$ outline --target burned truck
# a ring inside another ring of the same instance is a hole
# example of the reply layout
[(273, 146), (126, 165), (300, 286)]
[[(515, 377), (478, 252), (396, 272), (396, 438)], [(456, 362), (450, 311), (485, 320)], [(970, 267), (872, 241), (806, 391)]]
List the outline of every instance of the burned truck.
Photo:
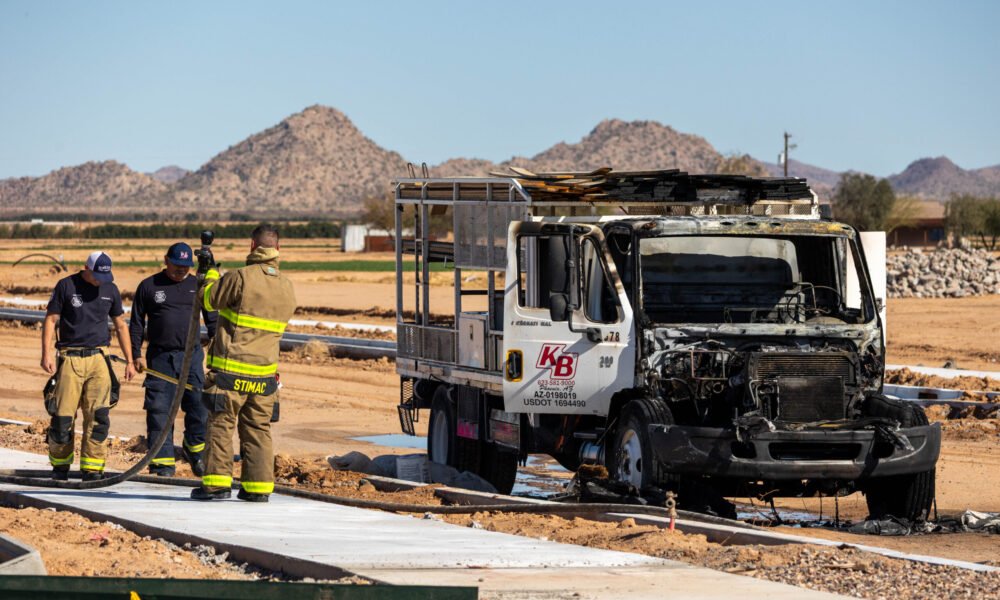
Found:
[(394, 182), (396, 215), (397, 370), (401, 378), (400, 422), (405, 433), (414, 434), (422, 409), (428, 409), (428, 450), (431, 460), (478, 473), (502, 492), (511, 491), (519, 464), (531, 453), (547, 454), (571, 471), (586, 463), (605, 464), (612, 480), (640, 489), (682, 489), (687, 483), (729, 497), (865, 493), (871, 517), (925, 518), (932, 503), (941, 432), (917, 406), (882, 395), (885, 349), (883, 325), (857, 230), (831, 219), (803, 179), (690, 174), (674, 170), (640, 172), (532, 173), (519, 168), (509, 176), (484, 178), (406, 178)]

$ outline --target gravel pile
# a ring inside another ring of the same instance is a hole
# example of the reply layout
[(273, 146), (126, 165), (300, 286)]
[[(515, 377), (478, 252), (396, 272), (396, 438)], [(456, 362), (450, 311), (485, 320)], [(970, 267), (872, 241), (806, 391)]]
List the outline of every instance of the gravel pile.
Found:
[(889, 297), (906, 297), (929, 298), (958, 297), (1000, 294), (1000, 258), (985, 250), (941, 249), (926, 252), (914, 247), (903, 253), (887, 256), (887, 289)]
[(873, 600), (965, 598), (973, 599), (996, 598), (1000, 591), (1000, 572), (982, 573), (954, 567), (917, 562), (889, 559), (850, 548), (814, 550), (804, 547), (793, 561), (775, 566), (762, 566), (758, 563), (735, 563), (728, 571), (826, 592)]

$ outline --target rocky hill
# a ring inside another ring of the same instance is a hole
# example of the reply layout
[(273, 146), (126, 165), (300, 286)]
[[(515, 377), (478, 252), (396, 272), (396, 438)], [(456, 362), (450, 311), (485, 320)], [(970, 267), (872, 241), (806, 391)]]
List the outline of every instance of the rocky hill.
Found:
[(691, 172), (713, 172), (723, 158), (704, 138), (680, 132), (654, 121), (625, 121), (614, 119), (603, 121), (577, 143), (560, 142), (546, 150), (531, 157), (516, 156), (500, 163), (479, 159), (452, 159), (432, 168), (432, 176), (484, 175), (491, 171), (502, 171), (508, 166), (518, 166), (534, 171), (560, 171), (589, 170), (612, 165), (617, 170), (638, 170), (676, 168)]
[[(114, 161), (98, 162), (60, 169), (43, 177), (0, 180), (0, 212), (8, 214), (46, 212), (113, 214), (131, 210), (164, 215), (208, 212), (217, 214), (250, 213), (287, 216), (296, 214), (336, 218), (357, 216), (365, 197), (386, 193), (389, 179), (406, 174), (406, 159), (366, 138), (342, 112), (317, 104), (221, 152), (194, 173), (172, 165), (144, 175)], [(582, 170), (611, 166), (618, 170), (677, 168), (691, 172), (717, 172), (733, 162), (733, 157), (723, 157), (703, 137), (679, 132), (655, 121), (625, 121), (615, 119), (602, 121), (577, 143), (561, 142), (531, 157), (516, 156), (499, 163), (481, 159), (455, 158), (430, 168), (433, 176), (483, 175), (514, 165), (535, 171)], [(947, 198), (952, 192), (1000, 196), (1000, 166), (968, 171), (943, 158), (917, 160), (902, 173), (889, 178), (897, 192)], [(822, 197), (829, 195), (839, 180), (840, 173), (791, 160), (790, 175), (807, 178)], [(779, 166), (737, 156), (739, 162), (779, 175)]]
[(252, 136), (219, 154), (195, 172), (181, 179), (171, 193), (176, 205), (239, 212), (284, 212), (350, 216), (358, 212), (364, 197), (386, 192), (388, 179), (405, 173), (406, 161), (397, 153), (385, 150), (363, 135), (344, 114), (332, 108), (316, 105), (289, 117), (272, 127)]
[(161, 168), (151, 173), (147, 173), (150, 177), (167, 184), (171, 184), (175, 183), (190, 173), (191, 171), (175, 165), (170, 165)]
[(0, 180), (0, 212), (11, 213), (17, 211), (45, 213), (76, 213), (90, 211), (99, 211), (111, 214), (139, 206), (148, 205), (148, 200), (167, 191), (169, 186), (148, 175), (136, 172), (123, 164), (110, 160), (101, 162), (88, 162), (77, 166), (61, 168), (41, 177), (25, 177)]
[(924, 158), (913, 162), (902, 172), (888, 178), (896, 192), (926, 197), (946, 199), (953, 194), (966, 194), (978, 196), (1000, 196), (1000, 165), (976, 170), (964, 170), (949, 159), (943, 156), (935, 158)]
[[(789, 176), (793, 177), (806, 178), (814, 189), (816, 189), (818, 193), (822, 190), (827, 191), (832, 191), (839, 182), (842, 173), (835, 171), (826, 169), (798, 161), (794, 159), (789, 159)], [(769, 175), (773, 177), (783, 176), (784, 173), (783, 166), (775, 163), (764, 163), (766, 169)]]
[(712, 172), (723, 157), (704, 139), (698, 136), (680, 133), (669, 127), (654, 121), (625, 121), (613, 119), (603, 121), (578, 143), (572, 144), (561, 142), (531, 158), (515, 157), (506, 163), (534, 170), (588, 170), (606, 166), (611, 166), (618, 170), (637, 170), (675, 168), (691, 172)]

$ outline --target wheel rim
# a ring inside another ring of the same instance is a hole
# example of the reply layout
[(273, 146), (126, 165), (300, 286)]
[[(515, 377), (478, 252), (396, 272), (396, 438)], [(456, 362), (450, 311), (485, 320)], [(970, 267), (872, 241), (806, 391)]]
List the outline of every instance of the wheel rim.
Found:
[(642, 486), (643, 467), (642, 458), (642, 445), (639, 435), (632, 429), (627, 429), (623, 434), (619, 447), (618, 457), (617, 474), (619, 480), (629, 483), (638, 489)]
[(431, 429), (429, 453), (432, 461), (443, 464), (447, 464), (449, 436), (447, 415), (443, 411), (439, 411), (434, 414), (431, 425)]

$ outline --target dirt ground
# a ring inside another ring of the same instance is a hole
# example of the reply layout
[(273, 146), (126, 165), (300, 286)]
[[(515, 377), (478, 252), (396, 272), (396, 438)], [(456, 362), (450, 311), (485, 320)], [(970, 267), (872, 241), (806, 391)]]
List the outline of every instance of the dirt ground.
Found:
[[(279, 460), (279, 478), (330, 493), (381, 494), (367, 487), (360, 476), (345, 475), (329, 478), (322, 457), (357, 450), (370, 455), (412, 452), (356, 441), (353, 437), (397, 432), (398, 379), (391, 361), (350, 361), (307, 349), (282, 355), (282, 421), (273, 427), (277, 452), (290, 455), (283, 471)], [(604, 524), (561, 520), (522, 522), (519, 515), (454, 517), (456, 523), (569, 542), (673, 557), (726, 570), (867, 597), (891, 597), (891, 592), (873, 580), (902, 582), (915, 592), (913, 597), (932, 597), (933, 591), (920, 581), (955, 581), (955, 587), (938, 589), (939, 595), (961, 597), (961, 590), (979, 590), (978, 598), (997, 594), (1000, 586), (988, 577), (970, 583), (967, 573), (930, 572), (937, 568), (907, 564), (898, 568), (885, 561), (847, 551), (789, 547), (779, 552), (745, 547), (705, 552), (706, 543), (689, 536), (659, 539), (668, 534), (626, 526), (609, 533)], [(950, 359), (962, 368), (1000, 370), (998, 339), (1000, 332), (1000, 297), (958, 299), (892, 299), (888, 304), (889, 363), (941, 366)], [(944, 421), (945, 439), (937, 474), (938, 508), (943, 514), (956, 514), (966, 509), (1000, 512), (1000, 420), (970, 418)], [(393, 274), (389, 273), (290, 272), (305, 318), (387, 324), (395, 323)], [(40, 393), (45, 378), (38, 366), (40, 333), (37, 328), (0, 322), (0, 374), (0, 416), (31, 422), (45, 418)], [(963, 534), (896, 538), (873, 538), (820, 529), (790, 528), (791, 532), (975, 561), (997, 560), (997, 536)], [(121, 467), (128, 465), (142, 445), (135, 437), (145, 432), (141, 380), (123, 386), (121, 403), (112, 412), (112, 434), (127, 438), (119, 443)], [(0, 266), (0, 296), (15, 288), (24, 296), (43, 299), (58, 276), (37, 268)], [(357, 257), (305, 244), (285, 247), (285, 255), (298, 260), (338, 260)], [(780, 500), (779, 506), (832, 516), (832, 499)], [(448, 308), (451, 301), (450, 274), (434, 274), (431, 303)], [(840, 517), (856, 520), (868, 514), (862, 495), (840, 499)], [(157, 269), (116, 269), (116, 276), (124, 291)], [(238, 264), (246, 250), (234, 243), (218, 245), (223, 262)], [(141, 248), (136, 244), (134, 260), (149, 260), (161, 251), (162, 241), (154, 241)], [(66, 255), (82, 261), (92, 245), (81, 243), (79, 248), (66, 249)], [(44, 453), (41, 431), (33, 432), (37, 439), (33, 451)], [(873, 578), (873, 571), (897, 573), (895, 577)], [(17, 447), (0, 432), (0, 446)], [(424, 433), (427, 421), (418, 422), (418, 433)], [(426, 503), (437, 501), (423, 492)], [(420, 493), (406, 501), (421, 501)], [(16, 242), (18, 252), (26, 245)], [(175, 577), (187, 576), (179, 569)], [(403, 283), (412, 288), (412, 278)]]
[(39, 551), (49, 575), (162, 578), (256, 579), (252, 574), (229, 562), (209, 548), (185, 549), (163, 541), (140, 536), (110, 522), (95, 522), (70, 512), (24, 508), (0, 508), (0, 531), (26, 543)]
[(958, 368), (1000, 372), (1000, 295), (978, 297), (933, 299), (909, 298), (889, 299), (887, 305), (887, 337), (888, 363), (940, 367), (949, 360)]

